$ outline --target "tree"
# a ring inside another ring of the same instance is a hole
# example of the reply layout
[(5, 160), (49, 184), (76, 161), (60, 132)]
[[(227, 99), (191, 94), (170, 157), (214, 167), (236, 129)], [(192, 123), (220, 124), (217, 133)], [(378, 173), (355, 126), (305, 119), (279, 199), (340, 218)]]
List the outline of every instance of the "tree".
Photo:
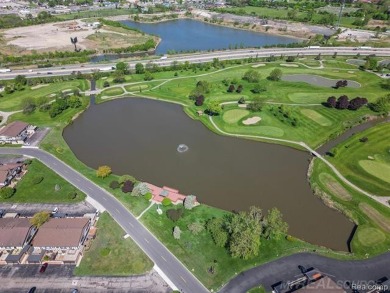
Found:
[(14, 80), (15, 83), (19, 85), (24, 86), (27, 84), (27, 78), (23, 75), (17, 75)]
[(347, 109), (349, 105), (349, 100), (347, 96), (345, 95), (343, 95), (339, 97), (337, 101), (336, 108), (339, 109)]
[(243, 86), (241, 85), (239, 85), (236, 90), (237, 93), (241, 93), (243, 89)]
[(378, 60), (376, 58), (369, 56), (367, 56), (365, 65), (364, 66), (365, 69), (374, 70), (376, 69), (378, 64)]
[(163, 199), (161, 203), (162, 203), (163, 206), (170, 206), (172, 203), (171, 199), (170, 199), (166, 197), (166, 198)]
[(251, 91), (253, 92), (251, 93), (260, 93), (266, 91), (266, 89), (265, 85), (258, 83), (256, 84), (255, 85)]
[(278, 240), (287, 233), (289, 227), (287, 223), (283, 221), (283, 217), (281, 212), (276, 208), (272, 208), (268, 213), (268, 214), (264, 222), (265, 222), (265, 227), (264, 236), (269, 239), (274, 239)]
[(228, 87), (227, 92), (231, 93), (235, 91), (235, 86), (232, 84)]
[(196, 200), (196, 196), (192, 195), (187, 195), (184, 201), (184, 205), (185, 209), (189, 209), (190, 210), (195, 206)]
[(294, 62), (295, 61), (295, 57), (293, 56), (288, 56), (286, 60), (286, 62)]
[(67, 99), (68, 106), (71, 108), (77, 108), (81, 107), (82, 103), (80, 99), (76, 96), (72, 96)]
[(127, 193), (132, 192), (132, 191), (134, 187), (134, 183), (132, 181), (128, 180), (124, 182), (122, 188), (122, 192)]
[(238, 104), (245, 104), (245, 99), (246, 98), (242, 97), (238, 100)]
[(145, 72), (144, 65), (141, 63), (137, 63), (135, 66), (135, 73), (138, 74), (143, 74)]
[(4, 187), (0, 189), (0, 197), (3, 199), (7, 199), (12, 197), (16, 191), (16, 189), (9, 187)]
[(176, 239), (180, 239), (181, 233), (182, 232), (178, 226), (175, 226), (173, 230), (173, 237)]
[(132, 195), (135, 196), (143, 196), (151, 192), (149, 186), (144, 182), (138, 182), (140, 183), (136, 184), (134, 188), (133, 187)]
[(381, 97), (377, 99), (374, 103), (370, 103), (369, 108), (370, 106), (370, 109), (376, 112), (383, 113), (389, 113), (390, 109), (390, 94), (386, 95), (388, 96)]
[(129, 64), (126, 62), (118, 62), (116, 65), (116, 71), (117, 71), (123, 74), (128, 74), (129, 70)]
[(346, 87), (348, 85), (348, 81), (346, 80), (340, 80), (338, 81), (337, 81), (334, 87), (337, 89), (341, 87)]
[(219, 102), (214, 100), (207, 103), (207, 108), (206, 110), (208, 114), (212, 116), (213, 115), (219, 115), (221, 113), (222, 109), (222, 108)]
[(154, 78), (151, 72), (149, 71), (145, 71), (144, 80), (147, 81), (153, 80)]
[(362, 106), (367, 104), (368, 102), (366, 98), (357, 97), (353, 99), (352, 98), (349, 104), (348, 109), (353, 110), (357, 110), (362, 107)]
[(181, 217), (183, 213), (183, 210), (181, 209), (168, 209), (166, 213), (168, 218), (174, 222), (178, 221)]
[(224, 219), (222, 218), (213, 218), (208, 221), (206, 226), (212, 237), (215, 244), (219, 247), (223, 247), (227, 244), (228, 238), (228, 234), (224, 226)]
[(250, 111), (255, 112), (261, 111), (261, 110), (263, 106), (263, 102), (259, 96), (257, 96), (247, 105), (247, 109)]
[(118, 180), (119, 183), (122, 184), (126, 181), (128, 181), (128, 180), (134, 183), (136, 183), (136, 179), (134, 177), (130, 175), (125, 174), (121, 176), (120, 176)]
[(104, 81), (103, 86), (105, 88), (109, 87), (110, 85), (111, 84), (107, 81)]
[(108, 176), (112, 173), (112, 171), (110, 167), (106, 165), (102, 166), (99, 166), (96, 172), (97, 177), (104, 178)]
[(201, 96), (196, 97), (195, 104), (197, 106), (202, 106), (204, 102), (205, 98), (203, 95), (199, 95)]
[(281, 79), (282, 75), (282, 70), (277, 68), (271, 71), (269, 76), (268, 77), (269, 80), (275, 81), (279, 81)]
[(204, 230), (204, 225), (198, 222), (195, 222), (188, 224), (187, 229), (188, 227), (188, 229), (192, 234), (197, 235)]
[(30, 97), (27, 97), (22, 100), (21, 104), (23, 111), (24, 114), (30, 114), (34, 112), (36, 108), (36, 103), (34, 99)]
[(262, 213), (261, 209), (251, 206), (249, 212), (244, 212), (242, 211), (237, 214), (234, 214), (230, 222), (227, 223), (227, 229), (230, 234), (230, 238), (229, 249), (232, 256), (247, 259), (258, 255), (260, 244), (260, 236), (262, 232)]
[(109, 186), (110, 186), (111, 189), (118, 189), (120, 187), (120, 183), (118, 181), (114, 180), (112, 181), (111, 181)]
[(381, 87), (384, 89), (390, 90), (390, 78), (386, 79), (381, 82)]
[(261, 76), (259, 72), (255, 70), (251, 69), (246, 72), (245, 73), (242, 79), (247, 81), (251, 83), (256, 83), (260, 81)]
[(44, 223), (48, 221), (50, 217), (50, 213), (47, 211), (43, 211), (35, 214), (34, 215), (30, 220), (30, 223), (36, 227), (38, 228), (42, 226)]
[(332, 96), (328, 98), (326, 104), (327, 107), (331, 108), (335, 108), (337, 104), (336, 97)]

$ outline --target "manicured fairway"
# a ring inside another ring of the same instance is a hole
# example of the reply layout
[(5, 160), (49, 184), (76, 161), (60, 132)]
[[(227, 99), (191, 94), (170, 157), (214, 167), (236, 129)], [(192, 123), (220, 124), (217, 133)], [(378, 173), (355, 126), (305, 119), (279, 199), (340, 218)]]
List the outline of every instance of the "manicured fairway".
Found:
[(301, 110), (302, 114), (303, 114), (310, 119), (323, 126), (329, 126), (333, 123), (330, 120), (320, 114), (316, 111), (311, 109), (303, 109)]
[(122, 88), (118, 87), (112, 87), (114, 88), (109, 88), (103, 91), (102, 90), (102, 95), (105, 96), (115, 96), (122, 95), (124, 92)]
[(359, 228), (357, 232), (357, 237), (360, 243), (365, 246), (369, 247), (370, 246), (379, 244), (385, 241), (386, 237), (384, 233), (380, 230), (375, 228), (367, 227), (362, 227), (361, 229)]
[(360, 162), (359, 160), (359, 165), (367, 172), (372, 175), (380, 179), (389, 183), (390, 183), (390, 164), (369, 160), (361, 160)]
[(232, 110), (231, 110), (224, 112), (223, 116), (223, 120), (227, 123), (232, 124), (232, 123), (236, 123), (249, 114), (249, 112), (248, 110), (240, 109), (234, 109)]
[[(353, 136), (334, 149), (336, 156), (328, 158), (346, 178), (363, 189), (376, 195), (389, 196), (390, 194), (390, 123), (382, 123), (363, 132)], [(367, 139), (365, 143), (359, 140), (363, 138)]]
[(379, 226), (384, 230), (389, 233), (390, 233), (390, 217), (388, 217), (382, 214), (375, 209), (370, 205), (366, 203), (359, 203), (359, 208), (368, 216)]

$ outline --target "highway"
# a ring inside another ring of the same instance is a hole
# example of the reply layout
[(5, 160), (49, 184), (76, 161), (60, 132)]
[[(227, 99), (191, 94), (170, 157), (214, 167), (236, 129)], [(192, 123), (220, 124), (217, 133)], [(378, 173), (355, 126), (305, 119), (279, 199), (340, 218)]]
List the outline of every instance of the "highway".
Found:
[[(214, 52), (200, 53), (181, 55), (175, 55), (166, 59), (147, 59), (128, 62), (130, 69), (134, 69), (136, 63), (141, 63), (145, 65), (151, 63), (161, 66), (169, 66), (175, 61), (182, 63), (187, 61), (191, 63), (199, 63), (212, 62), (215, 57), (221, 60), (237, 59), (261, 57), (268, 57), (272, 55), (279, 57), (280, 55), (289, 56), (296, 56), (300, 53), (300, 56), (315, 56), (319, 54), (324, 55), (333, 55), (336, 51), (338, 55), (355, 56), (359, 53), (362, 56), (374, 54), (377, 56), (390, 56), (390, 48), (382, 48), (360, 49), (349, 47), (321, 47), (316, 49), (304, 48), (283, 48), (261, 49), (253, 49), (231, 50)], [(85, 63), (87, 64), (67, 65), (47, 68), (27, 69), (14, 70), (10, 72), (0, 73), (0, 80), (14, 79), (18, 75), (23, 75), (29, 78), (47, 76), (56, 76), (69, 75), (73, 72), (80, 72), (84, 74), (94, 72), (104, 68), (108, 72), (107, 68), (113, 67), (117, 63)]]
[(24, 155), (36, 158), (54, 171), (59, 175), (92, 198), (105, 208), (114, 219), (131, 237), (148, 256), (164, 273), (176, 287), (186, 293), (200, 293), (209, 292), (197, 278), (158, 240), (111, 194), (94, 183), (75, 170), (52, 155), (42, 150), (35, 148), (11, 148), (1, 147), (0, 154), (7, 154)]

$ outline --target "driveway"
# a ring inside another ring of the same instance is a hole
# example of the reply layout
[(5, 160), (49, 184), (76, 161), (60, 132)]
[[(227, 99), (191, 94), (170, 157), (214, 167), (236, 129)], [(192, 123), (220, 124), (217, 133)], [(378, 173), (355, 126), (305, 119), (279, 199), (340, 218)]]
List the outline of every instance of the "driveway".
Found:
[(1, 292), (27, 292), (33, 286), (37, 287), (36, 293), (55, 293), (70, 292), (72, 288), (77, 288), (80, 293), (89, 292), (149, 292), (164, 293), (171, 292), (170, 288), (154, 270), (147, 274), (143, 275), (127, 277), (78, 277), (71, 275), (75, 265), (49, 265), (47, 269), (44, 273), (39, 273), (40, 265), (6, 265), (0, 267), (0, 274)]
[(256, 267), (240, 274), (226, 284), (220, 291), (220, 293), (228, 293), (232, 292), (239, 293), (246, 293), (249, 289), (262, 284), (267, 292), (271, 291), (271, 285), (281, 281), (286, 281), (293, 280), (300, 272), (297, 265), (301, 265), (307, 268), (314, 267), (327, 274), (335, 281), (342, 282), (350, 281), (352, 283), (363, 284), (369, 281), (374, 281), (384, 276), (390, 277), (390, 252), (370, 259), (359, 261), (341, 261), (309, 253), (299, 253), (276, 260), (261, 266)]

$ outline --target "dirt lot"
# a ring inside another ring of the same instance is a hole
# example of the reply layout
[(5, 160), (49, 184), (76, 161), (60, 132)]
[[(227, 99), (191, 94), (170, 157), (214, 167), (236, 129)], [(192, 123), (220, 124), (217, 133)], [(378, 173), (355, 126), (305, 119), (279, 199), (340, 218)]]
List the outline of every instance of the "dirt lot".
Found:
[(110, 45), (111, 48), (127, 47), (135, 44), (144, 43), (150, 36), (133, 31), (120, 28), (105, 26), (98, 29), (87, 25), (87, 23), (81, 20), (70, 21), (23, 27), (6, 30), (1, 32), (0, 53), (17, 54), (29, 54), (34, 51), (42, 52), (55, 51), (74, 51), (74, 46), (69, 39), (76, 36), (78, 40), (77, 48), (86, 49), (95, 49), (102, 51)]

